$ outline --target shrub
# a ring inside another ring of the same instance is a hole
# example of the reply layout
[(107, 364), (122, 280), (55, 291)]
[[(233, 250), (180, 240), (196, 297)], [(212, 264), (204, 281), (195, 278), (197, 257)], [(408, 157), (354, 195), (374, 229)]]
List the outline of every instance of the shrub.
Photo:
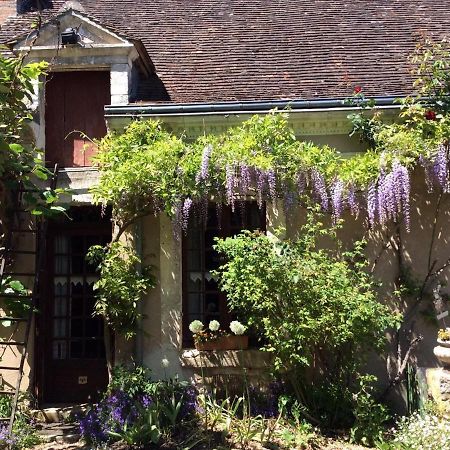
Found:
[(355, 417), (355, 421), (351, 429), (351, 442), (360, 443), (364, 445), (371, 446), (383, 441), (383, 436), (385, 432), (385, 423), (391, 418), (385, 406), (376, 402), (374, 398), (374, 390), (373, 383), (378, 379), (373, 376), (368, 375), (359, 377), (359, 391), (353, 396), (354, 404), (353, 413)]
[[(217, 241), (215, 248), (226, 257), (226, 263), (217, 271), (221, 288), (227, 293), (231, 309), (244, 317), (262, 339), (263, 349), (273, 354), (275, 370), (288, 375), (299, 401), (314, 407), (323, 422), (332, 422), (339, 419), (340, 413), (351, 409), (351, 397), (349, 388), (360, 365), (371, 350), (382, 351), (385, 343), (385, 329), (397, 324), (397, 316), (378, 300), (372, 279), (365, 270), (366, 261), (362, 254), (363, 244), (357, 243), (354, 251), (343, 252), (334, 229), (328, 229), (323, 226), (318, 215), (311, 212), (297, 239), (282, 241), (271, 238), (259, 232), (245, 231), (235, 237)], [(336, 251), (319, 248), (319, 240), (334, 239)]]

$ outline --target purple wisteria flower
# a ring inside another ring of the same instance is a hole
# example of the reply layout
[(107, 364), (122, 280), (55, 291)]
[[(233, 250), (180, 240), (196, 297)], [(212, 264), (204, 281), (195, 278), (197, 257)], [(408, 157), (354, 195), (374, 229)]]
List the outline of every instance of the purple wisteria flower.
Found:
[(203, 151), (201, 163), (200, 170), (196, 177), (196, 181), (198, 182), (207, 179), (209, 174), (209, 167), (210, 159), (213, 148), (211, 144), (207, 144), (209, 145), (206, 145)]
[(410, 229), (410, 176), (407, 168), (398, 161), (394, 161), (393, 168), (392, 172), (394, 180), (394, 190), (396, 198), (398, 197), (398, 212), (403, 214), (403, 218), (405, 222), (405, 226), (408, 232)]
[(351, 211), (354, 216), (358, 216), (359, 212), (359, 203), (357, 198), (356, 191), (354, 185), (350, 185), (348, 189), (347, 196), (347, 203)]
[(328, 193), (327, 193), (325, 180), (322, 174), (316, 169), (312, 169), (311, 174), (312, 192), (315, 197), (320, 203), (323, 210), (328, 210), (329, 204)]
[(244, 163), (240, 165), (240, 187), (242, 194), (246, 195), (248, 193), (251, 183), (251, 174), (250, 169), (247, 164)]
[(188, 197), (184, 200), (181, 215), (182, 213), (182, 218), (181, 222), (182, 228), (183, 230), (187, 230), (189, 221), (190, 210), (191, 210), (193, 203), (192, 199)]
[(226, 194), (227, 202), (232, 208), (233, 213), (234, 211), (234, 192), (236, 184), (235, 175), (235, 168), (231, 165), (227, 165), (226, 168)]
[(265, 172), (260, 169), (256, 169), (257, 187), (257, 202), (259, 207), (261, 209), (263, 200), (266, 183), (266, 176)]
[(448, 172), (448, 154), (447, 149), (444, 145), (440, 145), (433, 161), (433, 172), (434, 178), (439, 186), (443, 189), (444, 193), (449, 191)]
[(336, 180), (333, 184), (331, 190), (331, 199), (333, 211), (333, 221), (337, 221), (342, 215), (344, 205), (343, 202), (343, 197), (344, 185), (341, 180)]
[(297, 191), (299, 195), (303, 194), (305, 192), (307, 183), (307, 175), (304, 173), (306, 172), (298, 172), (296, 176), (297, 187)]
[(269, 188), (269, 194), (273, 202), (274, 200), (275, 202), (277, 196), (276, 191), (276, 175), (274, 169), (269, 169), (267, 172), (267, 180)]

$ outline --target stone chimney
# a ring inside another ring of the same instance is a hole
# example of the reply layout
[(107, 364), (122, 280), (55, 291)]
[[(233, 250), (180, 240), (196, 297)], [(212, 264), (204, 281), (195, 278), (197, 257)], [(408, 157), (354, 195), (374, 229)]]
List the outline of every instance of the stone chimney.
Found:
[(1, 27), (8, 17), (16, 15), (16, 0), (0, 0), (0, 27)]

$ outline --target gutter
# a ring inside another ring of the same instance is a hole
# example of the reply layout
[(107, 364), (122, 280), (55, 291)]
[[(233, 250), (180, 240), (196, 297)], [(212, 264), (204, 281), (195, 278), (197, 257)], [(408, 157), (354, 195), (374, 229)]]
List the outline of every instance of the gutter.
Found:
[[(208, 115), (245, 114), (266, 113), (276, 108), (280, 110), (288, 109), (291, 111), (301, 111), (356, 110), (360, 107), (346, 104), (347, 99), (317, 99), (313, 100), (284, 100), (262, 101), (227, 102), (207, 103), (175, 103), (144, 105), (140, 104), (118, 105), (109, 105), (105, 106), (105, 118), (141, 116), (139, 117), (188, 115), (192, 116), (201, 115)], [(371, 98), (374, 102), (375, 107), (386, 109), (399, 109), (398, 97), (379, 97)]]

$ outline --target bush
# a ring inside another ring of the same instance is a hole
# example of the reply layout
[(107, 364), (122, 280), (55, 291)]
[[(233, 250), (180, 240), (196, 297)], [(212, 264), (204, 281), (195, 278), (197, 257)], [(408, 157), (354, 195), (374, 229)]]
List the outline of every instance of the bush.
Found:
[(102, 445), (118, 441), (123, 441), (130, 445), (143, 445), (147, 443), (157, 444), (164, 438), (172, 438), (180, 432), (183, 425), (196, 419), (195, 414), (197, 407), (197, 390), (187, 382), (182, 382), (175, 379), (164, 381), (151, 381), (148, 370), (139, 366), (132, 370), (128, 370), (123, 367), (119, 367), (114, 370), (111, 382), (102, 400), (91, 408), (85, 416), (80, 421), (80, 432), (89, 445)]
[[(342, 247), (336, 236), (335, 229), (328, 229), (323, 226), (318, 215), (310, 212), (307, 223), (301, 230), (298, 239), (282, 241), (272, 239), (262, 233), (245, 231), (235, 237), (217, 241), (215, 248), (225, 256), (227, 262), (219, 268), (217, 273), (221, 287), (227, 294), (231, 308), (240, 315), (254, 328), (264, 344), (263, 348), (274, 355), (275, 370), (287, 374), (299, 401), (311, 407), (323, 423), (329, 425), (340, 420), (344, 412), (351, 410), (351, 397), (349, 388), (354, 381), (354, 375), (371, 350), (382, 351), (385, 343), (385, 329), (397, 324), (397, 316), (378, 300), (372, 279), (366, 271), (366, 261), (362, 253), (363, 243), (357, 243), (354, 251), (339, 251)], [(319, 249), (319, 240), (333, 239), (337, 250)]]

